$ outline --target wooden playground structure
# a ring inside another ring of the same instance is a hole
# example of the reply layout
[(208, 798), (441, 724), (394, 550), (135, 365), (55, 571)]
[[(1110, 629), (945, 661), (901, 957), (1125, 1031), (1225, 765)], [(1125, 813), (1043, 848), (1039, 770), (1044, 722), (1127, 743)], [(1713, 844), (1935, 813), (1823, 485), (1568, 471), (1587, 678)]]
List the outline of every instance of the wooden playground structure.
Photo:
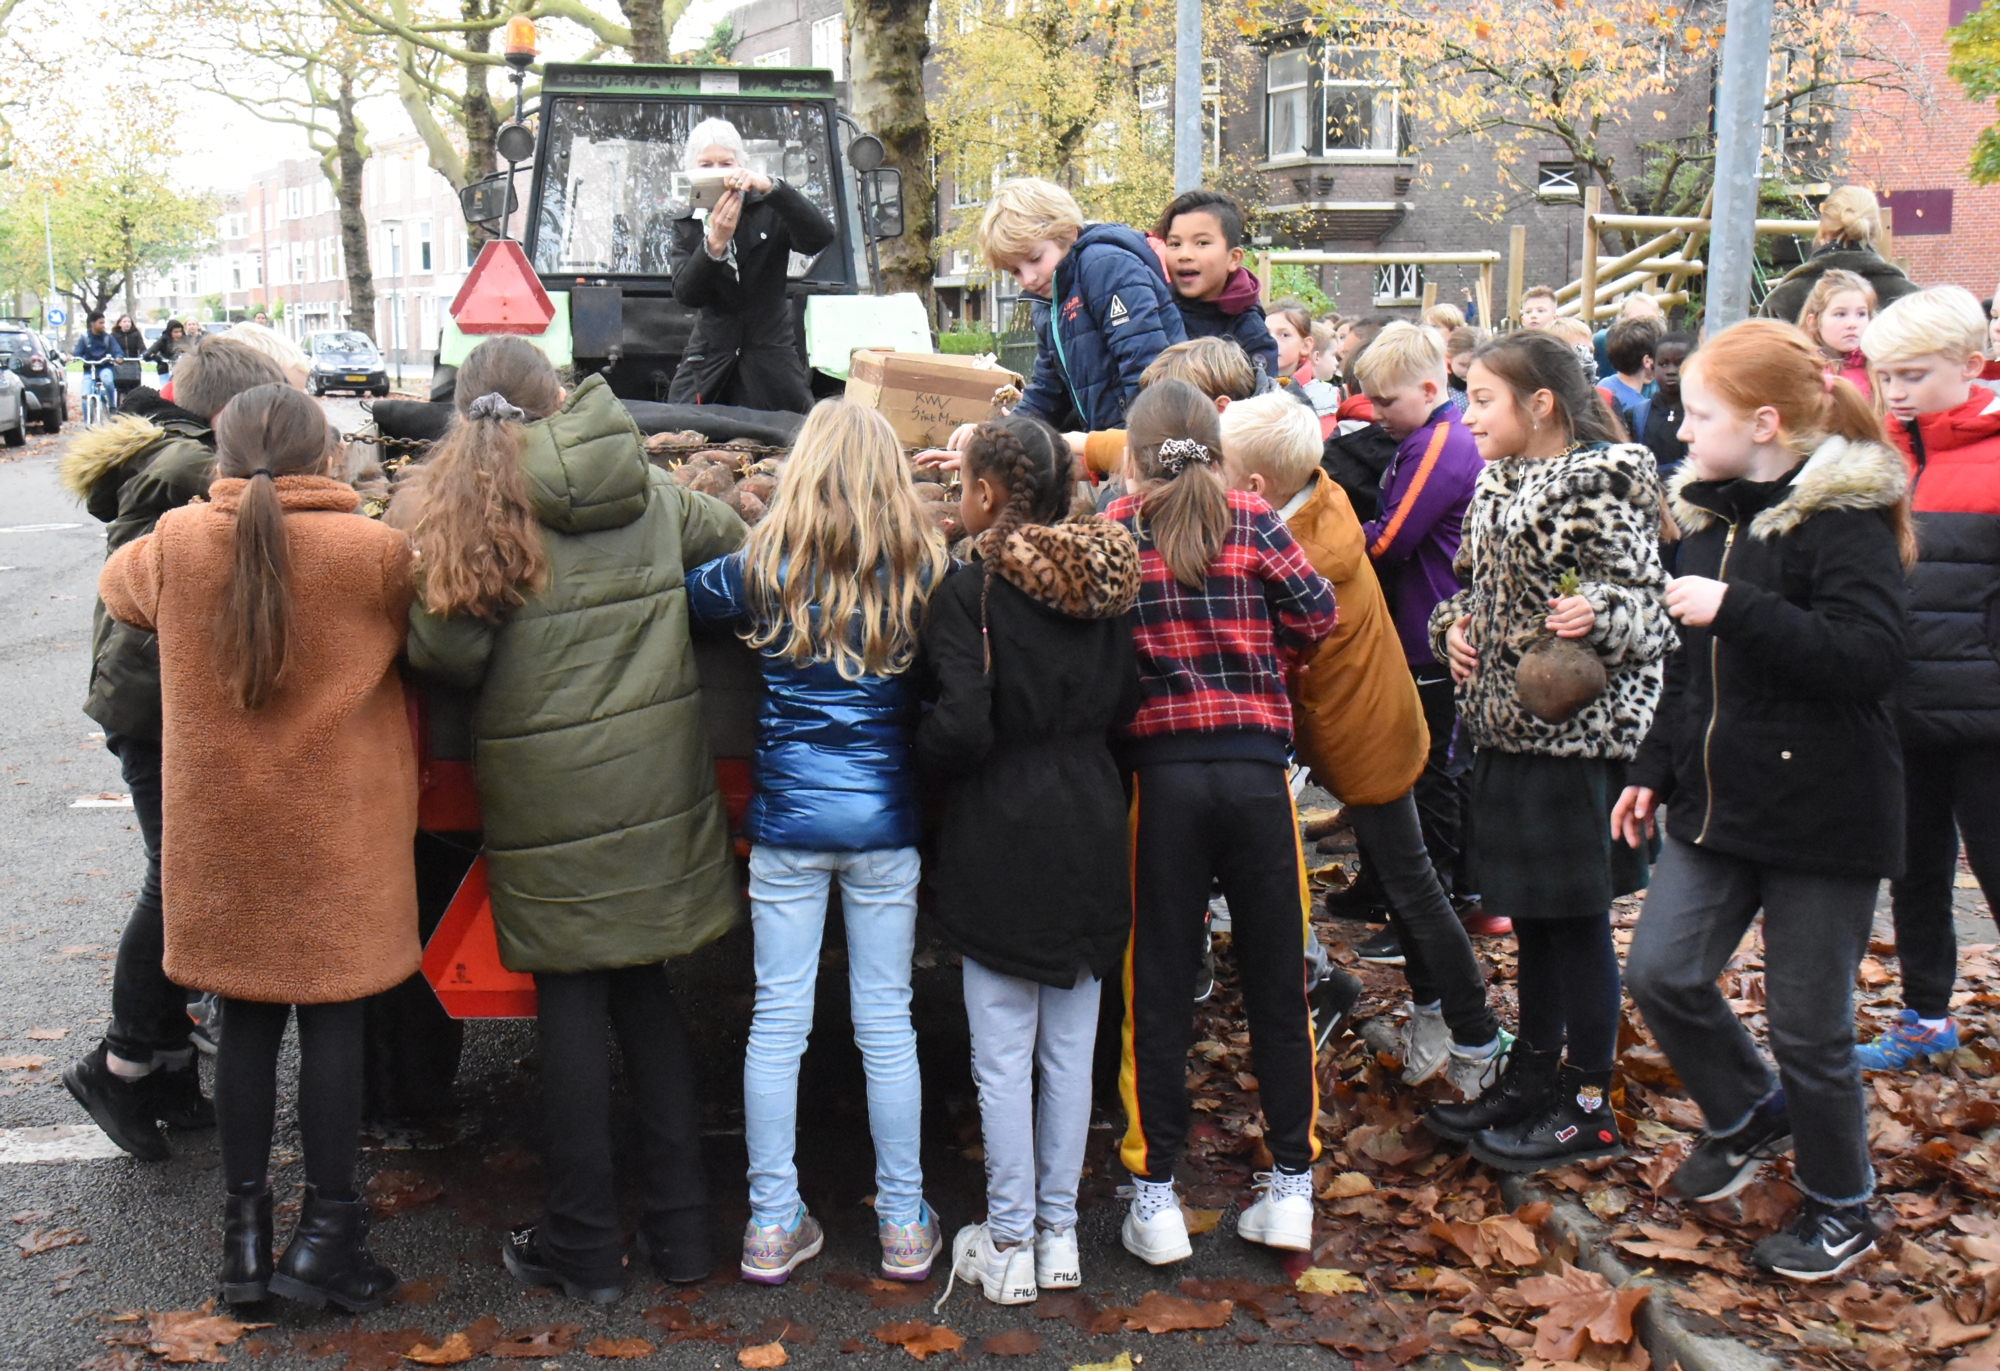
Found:
[[(1583, 191), (1583, 242), (1598, 245), (1604, 233), (1623, 232), (1640, 241), (1632, 249), (1613, 256), (1585, 249), (1579, 277), (1555, 288), (1559, 315), (1584, 318), (1589, 323), (1615, 317), (1628, 297), (1641, 292), (1651, 295), (1664, 311), (1689, 302), (1688, 283), (1708, 270), (1703, 254), (1711, 223), (1712, 194), (1698, 215), (1680, 217), (1602, 213), (1601, 188), (1593, 186)], [(1474, 287), (1475, 323), (1487, 330), (1494, 328), (1494, 275), (1503, 255), (1496, 251), (1440, 252), (1333, 252), (1265, 248), (1251, 256), (1250, 267), (1261, 283), (1261, 298), (1268, 304), (1274, 271), (1277, 266), (1477, 266), (1478, 276)], [(1504, 321), (1518, 322), (1524, 289), (1527, 228), (1516, 224), (1509, 233)], [(1818, 232), (1818, 220), (1759, 220), (1755, 222), (1758, 237), (1812, 237)], [(1437, 283), (1425, 282), (1420, 305), (1427, 310), (1436, 301)], [(1885, 207), (1883, 256), (1893, 254), (1888, 212)]]

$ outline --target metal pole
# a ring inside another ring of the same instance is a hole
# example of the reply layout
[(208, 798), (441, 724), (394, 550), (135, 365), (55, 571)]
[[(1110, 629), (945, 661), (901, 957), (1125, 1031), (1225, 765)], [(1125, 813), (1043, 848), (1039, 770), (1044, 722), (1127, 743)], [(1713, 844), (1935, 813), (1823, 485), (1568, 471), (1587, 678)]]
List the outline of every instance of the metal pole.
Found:
[(1202, 98), (1201, 0), (1176, 0), (1176, 69), (1174, 103), (1174, 187), (1177, 194), (1201, 186), (1204, 172)]
[(57, 284), (53, 257), (52, 236), (48, 204), (48, 195), (44, 193), (44, 205), (45, 247), (49, 277), (49, 302), (45, 302), (43, 308), (43, 326), (48, 327), (47, 313), (53, 302), (57, 297)]
[(1717, 160), (1704, 326), (1710, 336), (1747, 317), (1754, 259), (1762, 140), (1770, 63), (1773, 0), (1728, 0), (1717, 99)]

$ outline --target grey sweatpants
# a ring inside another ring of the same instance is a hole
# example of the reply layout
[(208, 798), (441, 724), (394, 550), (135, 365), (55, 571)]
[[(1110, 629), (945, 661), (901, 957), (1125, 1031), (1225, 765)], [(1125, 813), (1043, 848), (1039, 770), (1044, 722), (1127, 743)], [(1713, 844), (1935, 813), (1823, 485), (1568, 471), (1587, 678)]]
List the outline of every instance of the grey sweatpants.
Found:
[(1061, 989), (990, 970), (968, 957), (963, 962), (964, 993), (972, 1040), (972, 1067), (979, 1094), (986, 1170), (989, 1228), (996, 1245), (1032, 1241), (1037, 1224), (1052, 1231), (1071, 1228), (1077, 1219), (1076, 1203), (1089, 1126), (1092, 1067), (1101, 983), (1084, 969), (1074, 987)]

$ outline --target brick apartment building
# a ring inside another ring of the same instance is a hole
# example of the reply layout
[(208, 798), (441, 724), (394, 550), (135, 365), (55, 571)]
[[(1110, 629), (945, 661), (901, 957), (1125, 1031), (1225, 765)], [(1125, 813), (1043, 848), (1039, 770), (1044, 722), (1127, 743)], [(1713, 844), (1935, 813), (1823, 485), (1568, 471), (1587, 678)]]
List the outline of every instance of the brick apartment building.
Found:
[(1946, 72), (1950, 57), (1946, 31), (1980, 8), (1980, 0), (1904, 0), (1885, 39), (1902, 47), (1905, 59), (1926, 68), (1932, 79), (1933, 109), (1927, 111), (1907, 96), (1886, 92), (1871, 100), (1863, 131), (1877, 144), (1857, 158), (1856, 177), (1881, 191), (1893, 212), (1894, 255), (1916, 281), (1926, 284), (1960, 284), (1982, 297), (1993, 294), (2000, 271), (2000, 186), (1975, 186), (1965, 170), (1978, 134), (1996, 119), (1995, 108), (1970, 101)]
[[(244, 189), (227, 196), (216, 226), (216, 251), (143, 284), (138, 303), (147, 316), (239, 320), (260, 308), (275, 314), (273, 325), (297, 340), (315, 332), (353, 327), (338, 213), (329, 184), (315, 159), (292, 159), (254, 175)], [(364, 168), (362, 209), (368, 228), (377, 310), (368, 327), (390, 358), (418, 364), (436, 356), (442, 321), (468, 267), (466, 227), (450, 184), (430, 168), (421, 140), (409, 137), (380, 143)]]

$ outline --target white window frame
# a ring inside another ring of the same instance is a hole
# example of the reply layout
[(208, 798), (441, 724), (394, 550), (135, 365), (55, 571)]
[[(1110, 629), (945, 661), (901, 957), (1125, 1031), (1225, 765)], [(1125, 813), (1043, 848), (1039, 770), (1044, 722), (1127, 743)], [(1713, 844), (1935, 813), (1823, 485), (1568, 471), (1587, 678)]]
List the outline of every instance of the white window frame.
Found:
[(1383, 263), (1376, 266), (1373, 303), (1378, 306), (1394, 306), (1415, 304), (1421, 301), (1424, 279), (1423, 268), (1418, 264)]
[(779, 47), (750, 59), (752, 65), (763, 67), (789, 67), (791, 64), (789, 47)]
[(838, 13), (811, 22), (810, 31), (811, 66), (829, 69), (835, 82), (846, 81), (846, 38), (843, 15)]
[(1574, 161), (1544, 161), (1538, 163), (1537, 197), (1546, 202), (1575, 202), (1581, 200), (1580, 169)]
[[(1334, 77), (1335, 54), (1346, 52), (1378, 54), (1378, 61), (1395, 63), (1394, 49), (1387, 46), (1369, 46), (1364, 43), (1329, 41), (1320, 52), (1318, 100), (1307, 103), (1317, 105), (1320, 112), (1318, 123), (1323, 154), (1328, 158), (1346, 161), (1377, 161), (1398, 159), (1401, 154), (1401, 81), (1397, 78)], [(1370, 127), (1370, 146), (1363, 148), (1333, 147), (1326, 140), (1326, 127), (1334, 94), (1341, 91), (1370, 91), (1376, 104), (1376, 116), (1379, 122), (1379, 103), (1386, 95), (1389, 105), (1388, 146), (1377, 146), (1374, 141), (1380, 130)]]
[(296, 186), (286, 187), (284, 219), (297, 219), (303, 217), (304, 207), (304, 188)]
[(434, 257), (431, 219), (415, 221), (415, 238), (413, 244), (412, 274), (430, 274), (434, 272)]
[[(1306, 46), (1271, 51), (1266, 57), (1264, 110), (1267, 159), (1273, 162), (1297, 161), (1313, 155), (1318, 140), (1313, 135), (1312, 108), (1313, 67), (1312, 50)], [(1296, 138), (1290, 146), (1280, 147), (1278, 113), (1281, 103), (1293, 106)], [(1294, 59), (1299, 63), (1297, 80), (1287, 78), (1282, 85), (1276, 83), (1276, 67), (1280, 61), (1289, 62)]]
[(303, 240), (297, 240), (292, 244), (291, 257), (292, 278), (294, 282), (302, 284), (309, 283), (314, 279), (311, 274), (312, 258), (309, 245)]

